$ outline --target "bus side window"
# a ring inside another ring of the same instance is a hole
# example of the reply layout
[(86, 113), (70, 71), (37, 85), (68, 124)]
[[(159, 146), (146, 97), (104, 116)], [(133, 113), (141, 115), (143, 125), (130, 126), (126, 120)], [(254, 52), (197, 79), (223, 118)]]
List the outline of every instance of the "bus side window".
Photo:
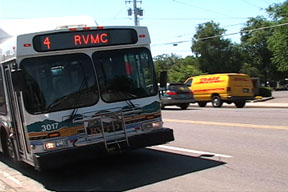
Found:
[(0, 114), (5, 114), (7, 113), (6, 106), (5, 98), (4, 85), (3, 77), (2, 73), (2, 69), (0, 67)]

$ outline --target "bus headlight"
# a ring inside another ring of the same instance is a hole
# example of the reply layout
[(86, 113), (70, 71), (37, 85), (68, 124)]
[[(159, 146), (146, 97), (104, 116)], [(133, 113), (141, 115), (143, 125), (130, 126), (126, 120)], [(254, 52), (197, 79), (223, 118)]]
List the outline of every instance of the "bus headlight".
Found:
[(53, 141), (44, 143), (44, 149), (47, 150), (52, 150), (58, 148), (60, 148), (66, 145), (66, 142), (63, 140), (59, 140), (57, 141)]
[(157, 122), (153, 122), (152, 124), (154, 129), (155, 128), (156, 129), (164, 127), (163, 126), (163, 122), (161, 121)]
[(144, 124), (142, 125), (142, 129), (145, 131), (149, 131), (149, 130), (162, 128), (163, 123), (161, 122), (163, 121), (156, 121), (158, 122), (153, 122)]
[(48, 143), (44, 143), (44, 149), (47, 150), (51, 150), (56, 148), (56, 142), (46, 142)]

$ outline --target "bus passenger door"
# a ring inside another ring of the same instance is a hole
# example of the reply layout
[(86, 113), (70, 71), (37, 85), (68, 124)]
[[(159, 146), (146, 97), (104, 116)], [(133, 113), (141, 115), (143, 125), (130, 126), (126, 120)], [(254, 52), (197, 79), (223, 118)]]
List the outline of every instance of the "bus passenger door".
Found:
[(23, 120), (23, 112), (21, 102), (21, 97), (19, 92), (15, 93), (12, 87), (11, 69), (17, 64), (14, 62), (9, 62), (8, 64), (4, 65), (4, 72), (7, 91), (10, 115), (12, 127), (14, 128), (14, 137), (16, 141), (17, 142), (14, 142), (16, 146), (13, 147), (15, 147), (16, 157), (20, 160), (24, 160), (31, 159), (31, 157), (29, 158), (30, 151), (29, 142), (27, 141), (25, 136), (26, 134), (24, 127)]

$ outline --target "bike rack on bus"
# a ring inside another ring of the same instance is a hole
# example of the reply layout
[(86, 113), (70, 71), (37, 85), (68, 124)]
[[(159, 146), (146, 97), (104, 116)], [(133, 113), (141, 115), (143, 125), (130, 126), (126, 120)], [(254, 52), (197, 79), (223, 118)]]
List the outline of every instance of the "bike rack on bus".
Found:
[(91, 140), (97, 138), (104, 141), (105, 145), (107, 151), (111, 151), (117, 149), (121, 150), (124, 147), (129, 147), (129, 143), (125, 124), (123, 111), (109, 112), (105, 111), (107, 112), (102, 112), (94, 114), (92, 117), (87, 117), (79, 119), (72, 121), (75, 123), (83, 122), (85, 130), (86, 136), (86, 140)]

